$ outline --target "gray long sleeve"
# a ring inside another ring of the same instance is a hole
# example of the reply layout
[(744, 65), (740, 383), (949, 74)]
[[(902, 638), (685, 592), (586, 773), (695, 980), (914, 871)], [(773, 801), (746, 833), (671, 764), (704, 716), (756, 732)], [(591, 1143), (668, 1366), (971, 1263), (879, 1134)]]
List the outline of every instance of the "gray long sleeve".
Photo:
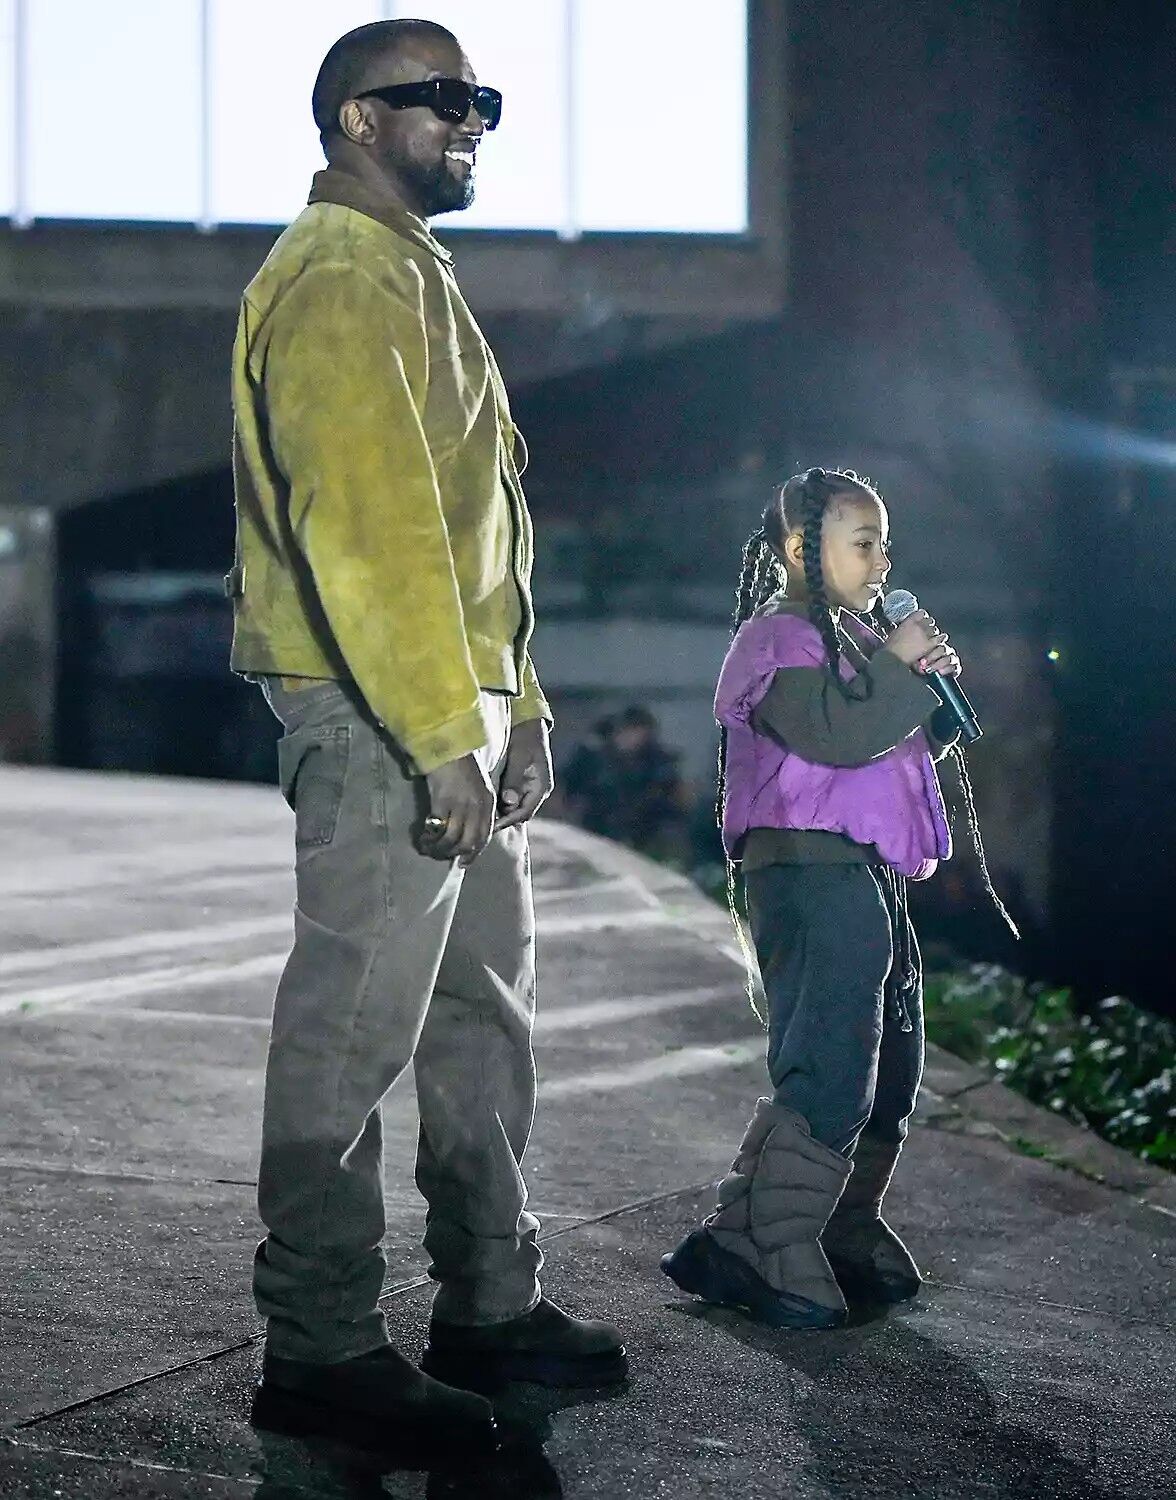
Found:
[(768, 733), (804, 759), (819, 764), (844, 767), (862, 765), (885, 754), (929, 722), (940, 702), (933, 690), (892, 653), (879, 650), (862, 670), (871, 678), (872, 692), (861, 699), (843, 697), (824, 670), (815, 667), (781, 668), (754, 713), (752, 723), (757, 732)]

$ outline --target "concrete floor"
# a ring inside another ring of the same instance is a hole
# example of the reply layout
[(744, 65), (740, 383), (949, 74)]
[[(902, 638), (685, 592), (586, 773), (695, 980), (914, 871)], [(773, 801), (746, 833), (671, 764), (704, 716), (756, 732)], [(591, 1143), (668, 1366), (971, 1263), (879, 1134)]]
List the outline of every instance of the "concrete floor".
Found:
[[(253, 1198), (267, 1010), (290, 930), (289, 817), (277, 794), (254, 788), (4, 769), (0, 774), (0, 925), (0, 1087), (6, 1106), (0, 1125), (0, 1495), (90, 1500), (112, 1497), (568, 1496), (917, 1497), (1171, 1500), (1176, 1494), (1172, 1274), (1176, 1229), (1163, 1182), (1146, 1190), (1126, 1157), (1101, 1182), (1012, 1151), (994, 1124), (963, 1116), (951, 1096), (997, 1100), (941, 1054), (893, 1196), (893, 1219), (917, 1249), (930, 1281), (916, 1305), (827, 1334), (781, 1334), (679, 1297), (656, 1260), (704, 1211), (763, 1082), (762, 1048), (723, 913), (647, 863), (558, 824), (538, 823), (534, 838), (541, 967), (540, 1110), (528, 1163), (534, 1205), (545, 1224), (548, 1290), (572, 1309), (610, 1317), (625, 1329), (634, 1373), (626, 1391), (558, 1398), (519, 1386), (506, 1401), (516, 1436), (498, 1464), (475, 1473), (386, 1471), (342, 1450), (255, 1434), (246, 1419), (260, 1354), (247, 1277), (258, 1226)], [(388, 1098), (389, 1321), (409, 1351), (419, 1350), (427, 1317), (419, 1201), (410, 1175), (416, 1122), (407, 1079)]]

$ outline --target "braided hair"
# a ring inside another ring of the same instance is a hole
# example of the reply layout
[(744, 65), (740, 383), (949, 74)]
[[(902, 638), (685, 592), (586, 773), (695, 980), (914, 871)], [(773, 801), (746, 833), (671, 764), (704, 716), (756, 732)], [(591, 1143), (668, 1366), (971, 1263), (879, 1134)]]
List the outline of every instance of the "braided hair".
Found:
[[(821, 560), (821, 524), (831, 496), (848, 491), (877, 498), (877, 493), (867, 481), (852, 471), (812, 469), (789, 480), (776, 495), (781, 532), (768, 535), (782, 549), (783, 538), (792, 531), (803, 530), (803, 560), (809, 600), (809, 617), (825, 642), (828, 668), (838, 689), (845, 697), (868, 696), (871, 681), (866, 673), (847, 682), (839, 676), (840, 647), (825, 592)], [(958, 781), (963, 813), (985, 891), (999, 914), (1017, 939), (1020, 931), (994, 886), (988, 867), (963, 746), (957, 742), (948, 752)], [(869, 620), (884, 637), (893, 629), (878, 601), (869, 612)]]
[[(741, 569), (732, 624), (732, 639), (743, 623), (755, 613), (779, 587), (783, 580), (782, 566), (768, 538), (766, 526), (762, 526), (748, 538), (743, 548)], [(726, 857), (726, 892), (729, 911), (744, 960), (748, 998), (759, 1020), (766, 1026), (767, 1020), (758, 1002), (753, 977), (757, 971), (754, 957), (740, 910), (736, 865), (728, 853)], [(717, 773), (715, 815), (718, 826), (722, 830), (725, 804), (728, 732), (725, 725), (720, 725)]]
[[(979, 823), (973, 788), (962, 743), (958, 741), (948, 749), (947, 758), (951, 761), (958, 785), (965, 820), (984, 890), (1001, 918), (1018, 941), (1022, 938), (1019, 928), (994, 886), (989, 869)], [(893, 628), (879, 601), (870, 610), (868, 620), (884, 638)]]
[[(848, 493), (876, 500), (881, 499), (872, 485), (855, 471), (814, 467), (789, 479), (777, 489), (762, 516), (761, 524), (744, 545), (731, 636), (771, 598), (784, 582), (784, 546), (787, 536), (800, 531), (809, 620), (819, 632), (826, 651), (826, 669), (836, 690), (845, 698), (867, 697), (873, 684), (867, 672), (846, 680), (841, 677), (841, 647), (826, 590), (822, 561), (822, 535), (824, 519), (833, 496)], [(995, 888), (989, 873), (964, 752), (958, 744), (949, 751), (958, 780), (965, 817), (986, 892), (1016, 938), (1021, 934)], [(736, 863), (727, 855), (726, 884), (728, 905), (747, 969), (749, 999), (760, 1021), (767, 1025), (754, 988), (755, 961), (740, 908)], [(722, 829), (726, 787), (727, 731), (724, 725), (719, 732), (716, 820)], [(870, 621), (884, 637), (892, 628), (878, 602), (870, 612)]]
[[(777, 488), (761, 519), (761, 525), (744, 544), (731, 636), (781, 588), (785, 580), (783, 560), (785, 538), (794, 531), (803, 531), (804, 543), (803, 557), (809, 616), (826, 646), (827, 669), (838, 691), (847, 696), (854, 695), (854, 685), (843, 681), (840, 672), (840, 646), (825, 588), (821, 555), (822, 522), (832, 496), (846, 491), (878, 498), (867, 482), (851, 471), (815, 467), (794, 476)], [(727, 856), (726, 882), (728, 905), (750, 976), (756, 968), (739, 907), (736, 863)], [(716, 821), (722, 829), (726, 788), (727, 730), (721, 725), (718, 754)], [(749, 998), (761, 1022), (765, 1020), (749, 980)]]
[(968, 828), (984, 888), (996, 910), (1017, 940), (1021, 938), (1020, 930), (994, 886), (988, 867), (977, 815), (973, 791), (962, 746), (957, 742), (948, 752), (953, 764), (959, 785)]
[[(956, 776), (965, 820), (984, 889), (997, 912), (1017, 941), (1021, 938), (1020, 930), (994, 886), (989, 869), (979, 823), (974, 794), (963, 746), (958, 740), (947, 752)], [(893, 628), (879, 601), (870, 610), (868, 620), (884, 638)]]
[(781, 486), (765, 514), (765, 530), (776, 551), (782, 556), (785, 538), (796, 531), (802, 534), (802, 553), (809, 619), (821, 636), (826, 652), (826, 668), (837, 691), (846, 698), (869, 695), (869, 677), (862, 676), (846, 681), (840, 674), (841, 649), (826, 589), (822, 561), (822, 536), (824, 519), (833, 496), (847, 493), (876, 501), (880, 498), (869, 482), (850, 470), (828, 470), (817, 467), (795, 476)]
[[(738, 630), (771, 596), (780, 586), (783, 580), (782, 567), (768, 539), (766, 528), (762, 525), (744, 544), (740, 577), (736, 592), (736, 605), (732, 621), (731, 635), (733, 639)], [(727, 731), (721, 725), (718, 752), (716, 820), (722, 827), (726, 783)], [(733, 876), (733, 867), (728, 860), (729, 877)]]

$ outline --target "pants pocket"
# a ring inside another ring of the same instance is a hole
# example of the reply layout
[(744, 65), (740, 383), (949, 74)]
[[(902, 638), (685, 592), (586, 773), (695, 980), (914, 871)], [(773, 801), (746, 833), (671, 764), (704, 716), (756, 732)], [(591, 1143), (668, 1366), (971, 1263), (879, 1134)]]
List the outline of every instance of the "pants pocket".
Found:
[(297, 848), (328, 845), (334, 837), (343, 795), (350, 753), (351, 728), (344, 725), (302, 729), (286, 735), (278, 743), (278, 775), (282, 794), (295, 814), (295, 841)]

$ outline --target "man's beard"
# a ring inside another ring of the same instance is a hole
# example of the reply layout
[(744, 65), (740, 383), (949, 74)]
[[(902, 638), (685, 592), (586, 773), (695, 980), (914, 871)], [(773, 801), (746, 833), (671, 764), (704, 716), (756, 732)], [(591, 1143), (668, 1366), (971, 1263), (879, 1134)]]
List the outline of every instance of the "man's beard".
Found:
[(435, 168), (414, 166), (410, 179), (423, 206), (423, 217), (428, 218), (440, 214), (467, 209), (472, 205), (475, 193), (474, 175), (472, 171), (463, 178), (454, 173), (443, 158)]

